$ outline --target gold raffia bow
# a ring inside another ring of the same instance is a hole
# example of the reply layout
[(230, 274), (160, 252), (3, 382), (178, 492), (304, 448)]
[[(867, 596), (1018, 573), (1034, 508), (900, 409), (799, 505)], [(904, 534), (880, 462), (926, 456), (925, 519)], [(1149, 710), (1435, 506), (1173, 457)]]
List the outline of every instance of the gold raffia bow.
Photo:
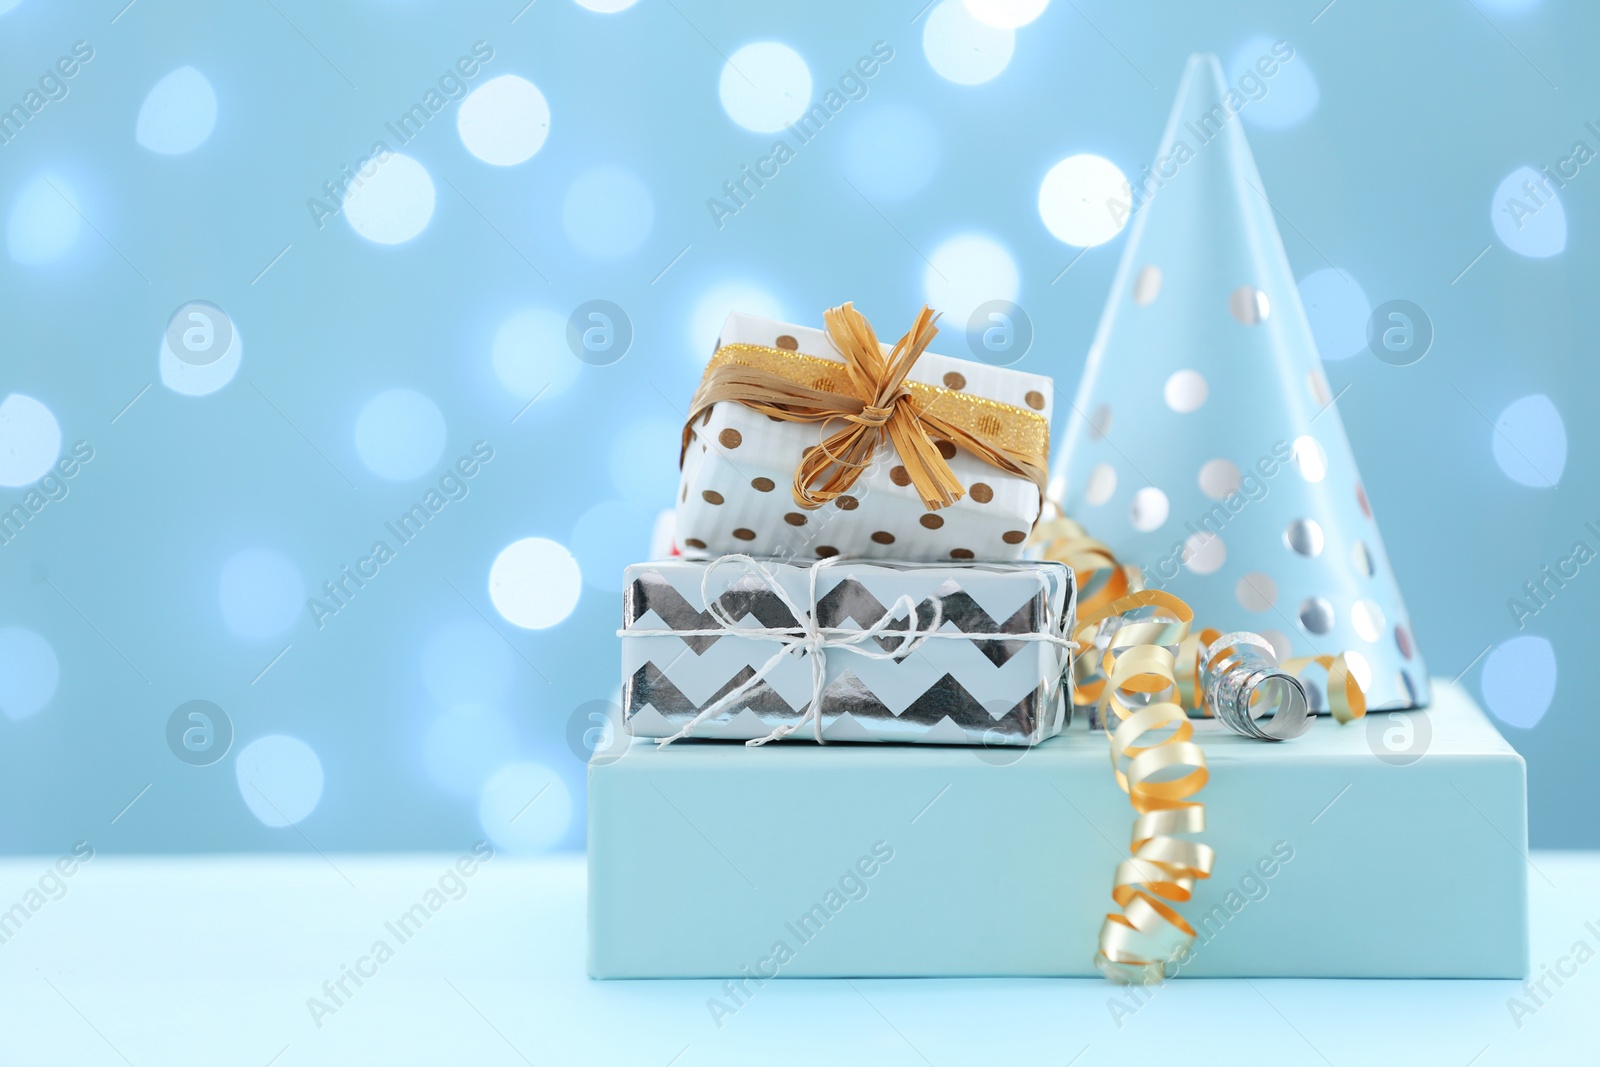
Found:
[[(1048, 422), (1038, 413), (958, 391), (905, 380), (937, 333), (936, 314), (925, 305), (908, 331), (885, 357), (870, 323), (849, 302), (825, 312), (826, 334), (844, 363), (792, 351), (745, 344), (722, 345), (712, 359), (691, 404), (683, 435), (679, 463), (691, 440), (693, 422), (717, 402), (735, 401), (778, 420), (821, 423), (825, 438), (805, 453), (795, 473), (791, 491), (798, 507), (813, 510), (849, 492), (885, 440), (892, 443), (911, 482), (929, 512), (952, 505), (966, 493), (939, 447), (947, 441), (997, 468), (1031, 480), (1044, 493), (1048, 455)], [(830, 432), (830, 424), (842, 422), (846, 425)]]
[[(1191, 947), (1197, 932), (1171, 904), (1190, 901), (1195, 880), (1210, 877), (1216, 854), (1208, 845), (1182, 837), (1205, 830), (1204, 802), (1191, 799), (1209, 780), (1204, 750), (1194, 741), (1190, 713), (1210, 715), (1201, 681), (1201, 650), (1222, 635), (1212, 628), (1190, 633), (1194, 613), (1183, 601), (1165, 592), (1144, 589), (1141, 570), (1119, 562), (1109, 548), (1072, 520), (1057, 514), (1038, 523), (1032, 540), (1039, 556), (1069, 564), (1079, 586), (1079, 623), (1074, 636), (1083, 652), (1073, 660), (1073, 706), (1097, 710), (1108, 734), (1114, 775), (1136, 811), (1128, 859), (1118, 865), (1111, 894), (1122, 912), (1105, 915), (1094, 964), (1108, 979), (1125, 984), (1152, 984), (1164, 981), (1166, 965)], [(1365, 695), (1342, 654), (1289, 659), (1282, 668), (1300, 677), (1312, 664), (1327, 670), (1326, 696), (1334, 717), (1343, 724), (1366, 715)]]

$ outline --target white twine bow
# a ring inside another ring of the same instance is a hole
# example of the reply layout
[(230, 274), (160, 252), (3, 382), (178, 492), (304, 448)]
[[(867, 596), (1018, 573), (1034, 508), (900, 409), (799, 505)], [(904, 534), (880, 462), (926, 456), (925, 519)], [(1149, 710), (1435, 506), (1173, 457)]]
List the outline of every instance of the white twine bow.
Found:
[[(932, 596), (932, 615), (926, 628), (920, 626), (915, 598), (902, 594), (880, 618), (867, 628), (822, 627), (817, 619), (818, 583), (821, 572), (843, 561), (839, 556), (825, 559), (808, 566), (809, 611), (797, 607), (770, 568), (746, 554), (726, 554), (707, 564), (702, 575), (701, 601), (720, 626), (694, 630), (618, 630), (618, 636), (731, 637), (778, 640), (780, 647), (752, 676), (704, 708), (674, 734), (657, 741), (661, 747), (688, 736), (697, 726), (734, 706), (758, 685), (788, 656), (809, 657), (812, 670), (812, 692), (804, 714), (795, 722), (782, 724), (766, 736), (744, 742), (753, 748), (786, 737), (812, 722), (816, 742), (825, 744), (821, 707), (826, 681), (826, 649), (839, 648), (870, 659), (901, 661), (915, 653), (928, 639), (990, 640), (1046, 642), (1075, 651), (1077, 643), (1054, 634), (976, 634), (963, 631), (940, 632), (944, 621), (940, 598)], [(740, 627), (712, 594), (712, 577), (719, 566), (741, 564), (781, 601), (797, 624), (792, 627)], [(904, 638), (895, 650), (863, 647), (867, 641), (882, 637), (900, 615), (907, 616), (907, 629), (886, 634)]]

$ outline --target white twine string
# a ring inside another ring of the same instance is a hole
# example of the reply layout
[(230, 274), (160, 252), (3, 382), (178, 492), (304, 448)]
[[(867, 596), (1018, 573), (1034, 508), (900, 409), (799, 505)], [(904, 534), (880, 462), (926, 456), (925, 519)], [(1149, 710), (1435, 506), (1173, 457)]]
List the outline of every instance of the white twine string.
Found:
[[(808, 568), (809, 610), (802, 611), (791, 599), (771, 569), (747, 554), (727, 554), (707, 564), (702, 575), (701, 601), (720, 626), (693, 630), (651, 629), (624, 629), (617, 631), (619, 637), (733, 637), (776, 640), (781, 647), (747, 680), (704, 708), (674, 734), (657, 741), (663, 747), (690, 734), (698, 725), (732, 707), (759, 684), (788, 656), (810, 656), (812, 671), (812, 693), (804, 714), (796, 722), (782, 724), (766, 736), (744, 742), (753, 748), (786, 737), (813, 721), (815, 741), (824, 744), (821, 704), (826, 682), (826, 649), (837, 648), (874, 660), (905, 660), (930, 639), (987, 640), (1041, 642), (1074, 651), (1078, 643), (1053, 633), (977, 634), (962, 631), (942, 632), (942, 602), (934, 596), (928, 627), (920, 627), (916, 602), (909, 594), (901, 595), (879, 620), (863, 630), (820, 626), (817, 619), (818, 583), (821, 572), (844, 561), (835, 556), (815, 563)], [(711, 577), (719, 566), (740, 563), (782, 602), (799, 625), (793, 627), (740, 627), (711, 593)], [(907, 629), (888, 634), (905, 638), (895, 650), (862, 648), (865, 642), (881, 636), (902, 613), (908, 617)], [(1043, 573), (1034, 572), (1044, 591), (1048, 589)]]

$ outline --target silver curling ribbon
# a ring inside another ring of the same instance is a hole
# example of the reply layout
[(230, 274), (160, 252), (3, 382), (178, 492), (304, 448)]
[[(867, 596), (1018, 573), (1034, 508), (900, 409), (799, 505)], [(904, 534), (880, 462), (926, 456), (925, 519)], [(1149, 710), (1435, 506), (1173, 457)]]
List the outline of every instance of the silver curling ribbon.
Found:
[(1308, 697), (1300, 680), (1278, 667), (1276, 652), (1265, 639), (1251, 632), (1233, 632), (1220, 637), (1202, 650), (1202, 682), (1205, 699), (1214, 716), (1240, 735), (1267, 741), (1285, 741), (1304, 734), (1310, 725)]

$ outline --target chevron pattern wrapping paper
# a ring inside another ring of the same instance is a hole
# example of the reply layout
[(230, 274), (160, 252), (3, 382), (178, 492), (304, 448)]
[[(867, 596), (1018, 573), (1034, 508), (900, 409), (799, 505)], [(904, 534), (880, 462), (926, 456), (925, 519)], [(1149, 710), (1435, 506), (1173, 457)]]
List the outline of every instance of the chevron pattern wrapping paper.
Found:
[[(826, 740), (1029, 746), (1061, 732), (1069, 720), (1066, 681), (1072, 660), (1066, 648), (1046, 641), (1007, 639), (1007, 635), (1046, 634), (1067, 638), (1075, 619), (1075, 586), (1068, 567), (1047, 562), (917, 564), (851, 560), (827, 566), (818, 576), (814, 610), (820, 627), (865, 630), (880, 621), (901, 596), (911, 597), (923, 626), (939, 607), (942, 633), (970, 634), (970, 640), (929, 639), (903, 659), (873, 659), (839, 647), (828, 647), (820, 713)], [(627, 567), (624, 600), (622, 701), (625, 721), (634, 736), (666, 738), (719, 698), (752, 677), (781, 646), (769, 635), (738, 636), (738, 630), (798, 629), (801, 623), (757, 575), (730, 565), (715, 569), (708, 592), (735, 624), (728, 636), (674, 636), (648, 631), (698, 631), (719, 627), (701, 595), (708, 562), (676, 559)], [(801, 719), (813, 695), (812, 653), (798, 652), (785, 658), (736, 704), (695, 727), (695, 737), (749, 740)], [(763, 563), (795, 605), (810, 606), (810, 564)], [(893, 651), (906, 639), (889, 633), (908, 629), (911, 620), (902, 614), (862, 647)], [(813, 737), (810, 725), (795, 737)]]

